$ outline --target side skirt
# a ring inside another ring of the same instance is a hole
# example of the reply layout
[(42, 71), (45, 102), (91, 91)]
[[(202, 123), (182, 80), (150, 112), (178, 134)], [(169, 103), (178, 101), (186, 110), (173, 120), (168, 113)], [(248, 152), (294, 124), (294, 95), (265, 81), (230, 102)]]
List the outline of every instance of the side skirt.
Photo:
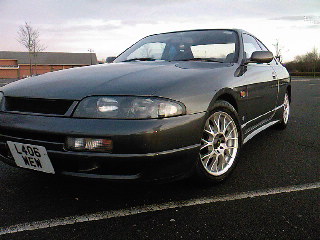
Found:
[(275, 124), (280, 121), (278, 120), (274, 121), (272, 121), (267, 124), (264, 125), (258, 128), (251, 133), (247, 136), (245, 138), (243, 142), (243, 144), (247, 143), (250, 139), (262, 131)]

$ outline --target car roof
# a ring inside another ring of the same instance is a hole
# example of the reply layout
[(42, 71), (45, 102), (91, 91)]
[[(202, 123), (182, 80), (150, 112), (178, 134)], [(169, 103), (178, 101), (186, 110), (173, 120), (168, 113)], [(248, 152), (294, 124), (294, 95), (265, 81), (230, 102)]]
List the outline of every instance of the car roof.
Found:
[(235, 31), (239, 33), (239, 34), (246, 33), (251, 35), (253, 35), (248, 32), (242, 29), (230, 28), (218, 28), (214, 29), (197, 29), (183, 30), (167, 32), (160, 33), (154, 34), (152, 34), (146, 37), (157, 35), (163, 34), (178, 33), (184, 32), (199, 31), (203, 31), (218, 30), (222, 30)]

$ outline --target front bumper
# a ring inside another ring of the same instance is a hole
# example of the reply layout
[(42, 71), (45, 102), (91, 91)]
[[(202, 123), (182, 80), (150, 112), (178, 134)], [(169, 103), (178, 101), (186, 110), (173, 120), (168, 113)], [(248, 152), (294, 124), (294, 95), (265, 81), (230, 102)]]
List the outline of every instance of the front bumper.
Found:
[[(192, 172), (198, 153), (200, 139), (205, 113), (201, 113), (164, 119), (130, 120), (88, 119), (80, 119), (29, 115), (6, 113), (0, 113), (0, 160), (14, 166), (14, 161), (8, 149), (6, 142), (11, 141), (43, 146), (47, 149), (48, 155), (57, 174), (61, 174), (93, 178), (101, 178), (115, 180), (158, 180), (185, 176)], [(113, 141), (114, 149), (112, 153), (76, 152), (65, 150), (64, 145), (66, 137), (82, 137), (107, 138)]]

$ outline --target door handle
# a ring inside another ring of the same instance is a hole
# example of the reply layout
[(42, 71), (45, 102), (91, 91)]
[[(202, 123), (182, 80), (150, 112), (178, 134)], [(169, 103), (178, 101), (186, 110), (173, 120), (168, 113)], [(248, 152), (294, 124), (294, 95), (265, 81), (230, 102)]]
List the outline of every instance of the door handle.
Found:
[(276, 73), (274, 71), (272, 74), (273, 79), (276, 79)]

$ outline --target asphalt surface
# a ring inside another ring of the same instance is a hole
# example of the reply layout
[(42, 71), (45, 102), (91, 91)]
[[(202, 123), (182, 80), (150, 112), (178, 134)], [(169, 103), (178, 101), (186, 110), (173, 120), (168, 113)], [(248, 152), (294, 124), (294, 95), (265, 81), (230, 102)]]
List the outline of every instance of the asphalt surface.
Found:
[[(289, 126), (285, 131), (279, 131), (271, 128), (261, 133), (248, 142), (242, 149), (238, 165), (231, 176), (223, 183), (211, 186), (201, 186), (189, 180), (165, 184), (124, 184), (42, 175), (10, 167), (0, 163), (0, 239), (214, 239), (320, 239), (320, 145), (320, 79), (302, 78), (293, 78), (293, 99)], [(104, 211), (108, 214), (115, 213), (113, 217), (97, 221), (87, 220), (85, 222), (66, 225), (62, 220), (61, 226), (40, 228), (41, 224), (49, 222), (53, 219), (100, 213)], [(170, 209), (153, 210), (138, 214), (132, 214), (120, 217), (116, 215), (124, 209), (149, 209), (148, 206), (164, 206), (174, 200), (183, 206)], [(35, 226), (35, 230), (25, 231), (1, 235), (1, 231), (7, 227), (26, 223)], [(301, 189), (297, 191), (275, 194), (270, 189), (299, 186), (304, 184), (316, 184), (313, 189)], [(204, 204), (202, 200), (228, 195), (236, 197), (231, 201), (223, 200)], [(268, 193), (242, 199), (236, 199), (240, 194), (259, 190)], [(194, 198), (198, 204), (186, 207), (183, 202)], [(38, 223), (34, 221), (46, 221)]]

